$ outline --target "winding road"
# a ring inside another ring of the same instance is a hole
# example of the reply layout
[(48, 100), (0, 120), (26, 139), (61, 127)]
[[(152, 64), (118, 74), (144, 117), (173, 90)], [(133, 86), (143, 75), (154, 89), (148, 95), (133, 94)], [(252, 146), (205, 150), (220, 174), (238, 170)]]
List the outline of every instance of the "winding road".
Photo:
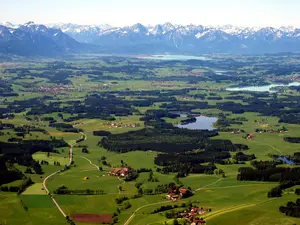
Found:
[[(50, 193), (46, 185), (47, 180), (53, 176), (61, 172), (61, 170), (59, 170), (49, 175), (44, 179), (42, 184), (44, 189), (48, 195), (49, 193), (50, 195), (50, 197), (53, 202), (64, 217), (68, 216), (65, 213), (54, 198)], [(70, 166), (72, 164), (73, 158), (73, 146), (74, 146), (79, 143), (80, 142), (73, 144), (75, 145), (70, 145), (69, 154), (69, 164), (66, 166)], [(82, 134), (84, 136), (84, 140), (88, 139), (87, 138), (87, 136), (82, 132), (79, 133)]]
[(170, 200), (168, 201), (164, 201), (155, 203), (147, 204), (138, 208), (139, 209), (136, 209), (126, 222), (125, 221), (124, 225), (128, 225), (133, 219), (136, 213), (143, 208), (154, 205), (167, 203), (169, 202), (173, 202)]
[[(154, 203), (144, 205), (135, 210), (131, 216), (129, 218), (124, 224), (124, 225), (128, 225), (133, 219), (138, 211), (146, 207), (154, 205), (168, 203), (168, 202), (172, 202), (170, 199), (169, 201), (165, 201)], [(221, 178), (216, 181), (212, 183), (202, 187), (195, 190), (195, 192), (199, 191), (213, 185), (214, 184), (215, 184), (222, 180), (224, 178)]]

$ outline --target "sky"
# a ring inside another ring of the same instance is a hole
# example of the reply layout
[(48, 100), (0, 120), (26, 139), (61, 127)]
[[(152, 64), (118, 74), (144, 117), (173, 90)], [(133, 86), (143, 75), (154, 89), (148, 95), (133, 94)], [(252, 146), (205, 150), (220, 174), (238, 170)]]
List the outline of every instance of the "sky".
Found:
[(147, 25), (162, 24), (166, 22), (184, 25), (190, 24), (203, 25), (224, 25), (229, 24), (241, 26), (271, 26), (275, 27), (286, 26), (291, 26), (300, 27), (300, 0), (146, 0), (44, 0), (0, 0), (0, 22), (11, 22), (17, 24), (21, 24), (30, 21), (40, 24), (59, 23), (94, 24), (109, 24), (115, 26), (125, 26), (140, 23)]

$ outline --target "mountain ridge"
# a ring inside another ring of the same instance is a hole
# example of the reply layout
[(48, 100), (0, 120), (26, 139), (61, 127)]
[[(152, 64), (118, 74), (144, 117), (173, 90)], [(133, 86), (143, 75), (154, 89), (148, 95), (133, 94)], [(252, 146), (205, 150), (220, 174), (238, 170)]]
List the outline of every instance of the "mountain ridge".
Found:
[[(172, 53), (196, 54), (211, 53), (252, 54), (277, 53), (280, 52), (300, 52), (300, 29), (292, 26), (286, 26), (277, 28), (271, 27), (243, 27), (231, 25), (218, 26), (188, 25), (176, 25), (168, 23), (147, 26), (137, 23), (131, 26), (118, 27), (114, 27), (107, 24), (101, 25), (81, 25), (69, 23), (51, 24), (46, 25), (29, 22), (22, 25), (16, 25), (8, 22), (0, 25), (0, 47), (3, 46), (3, 41), (12, 39), (22, 40), (22, 36), (27, 42), (40, 40), (37, 36), (43, 37), (45, 42), (52, 42), (57, 48), (47, 50), (60, 53), (71, 53), (83, 49), (84, 43), (89, 45), (89, 51), (108, 53), (127, 53), (131, 54)], [(26, 33), (27, 35), (21, 33)]]

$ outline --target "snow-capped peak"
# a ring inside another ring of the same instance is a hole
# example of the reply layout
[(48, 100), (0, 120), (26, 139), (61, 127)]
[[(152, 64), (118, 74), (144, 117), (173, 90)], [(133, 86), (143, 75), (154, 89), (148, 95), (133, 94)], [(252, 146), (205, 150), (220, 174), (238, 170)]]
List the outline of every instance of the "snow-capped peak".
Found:
[(29, 21), (24, 24), (22, 25), (28, 27), (36, 24), (32, 21)]

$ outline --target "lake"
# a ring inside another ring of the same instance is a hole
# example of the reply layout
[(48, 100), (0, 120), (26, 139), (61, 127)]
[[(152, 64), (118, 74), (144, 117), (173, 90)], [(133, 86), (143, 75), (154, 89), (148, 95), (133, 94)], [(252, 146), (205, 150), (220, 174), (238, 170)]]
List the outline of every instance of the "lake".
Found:
[(148, 59), (163, 60), (178, 60), (182, 61), (193, 60), (210, 60), (209, 58), (202, 56), (197, 56), (181, 55), (150, 55), (152, 56), (139, 57), (142, 58)]
[(242, 87), (226, 88), (227, 91), (246, 91), (263, 92), (277, 92), (275, 91), (270, 90), (271, 88), (276, 87), (294, 86), (300, 86), (300, 83), (298, 82), (292, 82), (294, 83), (284, 84), (273, 84), (261, 86), (250, 86)]
[(180, 128), (185, 128), (193, 130), (213, 130), (217, 128), (214, 128), (213, 123), (214, 123), (219, 119), (215, 117), (199, 116), (198, 116), (194, 118), (196, 118), (196, 122), (192, 123), (190, 123), (182, 125), (181, 124), (175, 125)]

